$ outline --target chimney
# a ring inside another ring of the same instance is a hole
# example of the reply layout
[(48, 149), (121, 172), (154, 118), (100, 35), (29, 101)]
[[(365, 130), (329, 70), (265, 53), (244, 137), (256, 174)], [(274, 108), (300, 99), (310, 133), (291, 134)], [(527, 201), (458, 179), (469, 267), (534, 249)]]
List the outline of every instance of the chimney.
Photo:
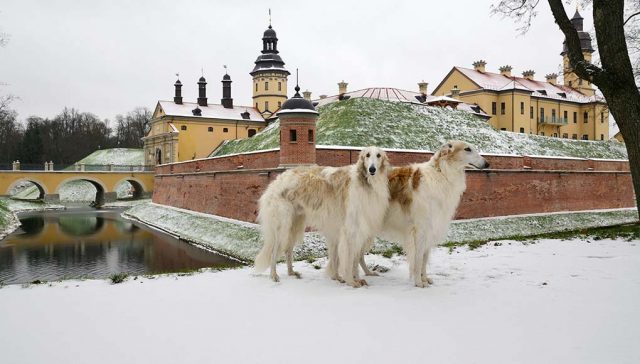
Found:
[(510, 65), (506, 65), (499, 68), (500, 74), (507, 77), (511, 77), (512, 76), (511, 74), (512, 68)]
[(474, 70), (478, 71), (479, 72), (485, 72), (486, 61), (482, 60), (479, 60), (473, 63)]
[(347, 89), (348, 83), (344, 82), (344, 79), (342, 82), (338, 83), (339, 89), (339, 95), (343, 95), (343, 94), (347, 93)]
[(182, 101), (181, 90), (182, 84), (180, 80), (179, 79), (175, 82), (174, 87), (175, 85), (175, 90), (174, 103), (176, 104), (180, 104), (184, 103)]
[(535, 72), (532, 70), (529, 70), (522, 72), (522, 75), (525, 79), (532, 80), (534, 79)]
[(556, 85), (557, 83), (557, 79), (558, 75), (555, 73), (550, 73), (552, 74), (547, 74), (545, 77), (547, 82), (551, 84)]
[(199, 96), (197, 100), (199, 106), (208, 106), (206, 94), (206, 85), (207, 83), (205, 78), (201, 77), (198, 82)]
[(231, 79), (229, 75), (226, 73), (223, 77), (222, 81), (221, 81), (223, 85), (221, 104), (222, 104), (224, 108), (233, 108), (233, 100), (231, 97)]
[(303, 97), (305, 100), (309, 100), (310, 101), (311, 99), (311, 94), (313, 93), (308, 90), (307, 90), (303, 92)]
[(455, 87), (451, 89), (451, 97), (454, 98), (458, 98), (460, 94), (460, 88), (459, 90), (457, 86), (453, 86)]
[(427, 95), (428, 83), (423, 80), (423, 81), (418, 83), (419, 88), (419, 92), (420, 92), (422, 96), (426, 96)]

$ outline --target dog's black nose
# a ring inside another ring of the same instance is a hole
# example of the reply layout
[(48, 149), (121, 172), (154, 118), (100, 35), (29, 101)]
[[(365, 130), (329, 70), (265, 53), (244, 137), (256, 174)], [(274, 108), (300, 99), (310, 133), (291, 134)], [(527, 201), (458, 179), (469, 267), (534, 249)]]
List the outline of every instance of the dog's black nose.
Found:
[(489, 163), (485, 161), (485, 165), (484, 168), (489, 168), (490, 164)]
[(372, 175), (374, 175), (376, 171), (376, 168), (374, 166), (370, 166), (369, 169), (369, 173)]

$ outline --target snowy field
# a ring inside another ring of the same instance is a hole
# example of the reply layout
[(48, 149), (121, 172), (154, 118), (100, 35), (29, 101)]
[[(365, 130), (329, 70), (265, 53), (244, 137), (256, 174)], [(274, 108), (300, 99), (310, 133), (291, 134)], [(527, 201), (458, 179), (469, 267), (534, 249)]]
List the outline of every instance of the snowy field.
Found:
[(369, 278), (370, 287), (355, 289), (340, 285), (325, 278), (324, 271), (313, 268), (324, 263), (297, 262), (295, 267), (303, 273), (303, 279), (297, 280), (283, 275), (280, 284), (272, 283), (266, 275), (254, 276), (249, 268), (218, 272), (206, 272), (185, 276), (139, 277), (114, 286), (104, 280), (59, 282), (30, 287), (10, 286), (0, 289), (0, 351), (3, 363), (52, 363), (75, 362), (110, 363), (526, 363), (640, 363), (640, 309), (640, 241), (606, 240), (543, 240), (533, 244), (504, 241), (471, 250), (459, 247), (451, 253), (445, 248), (437, 248), (432, 257), (433, 286), (423, 289), (413, 288), (407, 277), (407, 266), (403, 257), (367, 256), (369, 264), (389, 268), (382, 276)]

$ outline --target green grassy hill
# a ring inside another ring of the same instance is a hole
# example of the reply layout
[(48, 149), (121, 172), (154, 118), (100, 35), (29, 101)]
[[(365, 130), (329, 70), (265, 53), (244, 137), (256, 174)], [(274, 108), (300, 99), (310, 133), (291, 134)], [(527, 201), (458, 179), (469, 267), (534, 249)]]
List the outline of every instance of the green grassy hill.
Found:
[(141, 165), (144, 161), (144, 153), (143, 149), (121, 148), (112, 148), (110, 149), (106, 149), (98, 150), (77, 162), (80, 163), (84, 163), (90, 165), (105, 165), (109, 164), (120, 165)]
[[(317, 145), (333, 145), (358, 147), (372, 145), (388, 148), (428, 150), (433, 151), (448, 140), (455, 139), (467, 141), (475, 145), (481, 152), (488, 153), (527, 155), (538, 155), (595, 158), (626, 159), (626, 150), (623, 144), (610, 141), (584, 141), (545, 137), (534, 135), (496, 131), (485, 121), (466, 112), (409, 104), (362, 98), (356, 98), (334, 103), (319, 108), (320, 115), (317, 124)], [(278, 148), (279, 132), (279, 124), (277, 121), (250, 139), (229, 141), (213, 152), (211, 156), (216, 156), (274, 148)]]

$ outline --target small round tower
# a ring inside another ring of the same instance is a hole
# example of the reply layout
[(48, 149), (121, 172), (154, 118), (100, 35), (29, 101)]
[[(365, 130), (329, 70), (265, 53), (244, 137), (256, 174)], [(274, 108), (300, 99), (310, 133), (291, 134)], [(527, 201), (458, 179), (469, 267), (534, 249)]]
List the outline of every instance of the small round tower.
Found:
[(299, 93), (300, 88), (297, 84), (295, 88), (296, 93), (292, 98), (284, 102), (280, 110), (277, 114), (280, 121), (280, 167), (286, 167), (304, 165), (316, 164), (316, 150), (315, 146), (316, 136), (316, 122), (319, 115), (310, 101), (303, 98)]

